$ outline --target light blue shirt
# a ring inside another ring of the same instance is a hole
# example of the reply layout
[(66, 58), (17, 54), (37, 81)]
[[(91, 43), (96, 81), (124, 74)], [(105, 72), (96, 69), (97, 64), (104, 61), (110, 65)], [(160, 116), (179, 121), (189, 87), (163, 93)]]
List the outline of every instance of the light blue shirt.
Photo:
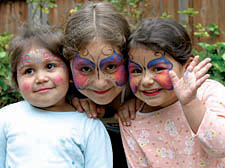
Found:
[(54, 112), (41, 110), (34, 107), (25, 101), (23, 101), (3, 107), (0, 111), (0, 168), (112, 168), (112, 151), (110, 139), (104, 126), (99, 119), (89, 119), (85, 113), (73, 112)]

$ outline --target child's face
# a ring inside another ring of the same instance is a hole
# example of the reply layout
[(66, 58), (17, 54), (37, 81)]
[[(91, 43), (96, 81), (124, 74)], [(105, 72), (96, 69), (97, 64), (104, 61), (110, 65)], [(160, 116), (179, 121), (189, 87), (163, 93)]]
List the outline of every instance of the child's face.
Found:
[[(20, 92), (24, 98), (31, 104), (37, 107), (47, 110), (48, 107), (52, 107), (51, 110), (56, 110), (64, 105), (65, 101), (65, 97), (68, 90), (69, 84), (69, 75), (68, 70), (64, 62), (60, 58), (55, 56), (49, 51), (43, 47), (33, 46), (30, 50), (24, 53), (18, 63), (17, 68), (17, 79)], [(54, 105), (56, 109), (52, 108)]]
[(143, 48), (134, 48), (130, 50), (129, 55), (130, 56), (128, 70), (129, 68), (129, 80), (131, 88), (136, 97), (145, 102), (150, 106), (159, 107), (165, 107), (175, 102), (177, 99), (173, 90), (173, 86), (168, 73), (171, 69), (176, 72), (177, 76), (180, 77), (182, 76), (184, 71), (184, 67), (171, 56), (166, 53), (162, 51), (156, 52), (152, 50)]
[(118, 48), (110, 45), (110, 44), (103, 42), (92, 42), (85, 47), (81, 49), (81, 50), (70, 62), (73, 75), (73, 80), (76, 87), (80, 92), (89, 98), (97, 104), (107, 104), (113, 101), (119, 94), (125, 86), (127, 81), (127, 74), (126, 69), (124, 64), (124, 60)]

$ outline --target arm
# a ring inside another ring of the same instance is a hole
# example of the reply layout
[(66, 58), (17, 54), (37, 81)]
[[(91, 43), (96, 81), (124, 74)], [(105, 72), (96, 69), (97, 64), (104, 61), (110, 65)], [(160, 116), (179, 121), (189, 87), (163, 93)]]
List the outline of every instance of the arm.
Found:
[(87, 141), (86, 150), (84, 154), (85, 156), (85, 168), (94, 168), (92, 167), (101, 168), (112, 168), (113, 166), (112, 148), (110, 138), (104, 126), (101, 122), (101, 121), (94, 119), (96, 120), (93, 120), (95, 125), (90, 125), (90, 133), (87, 138)]
[(204, 150), (212, 156), (215, 157), (221, 158), (225, 157), (225, 87), (221, 84), (215, 81), (209, 80), (200, 88), (198, 92), (198, 96), (202, 103), (205, 105), (206, 109), (203, 119), (196, 135), (201, 143)]
[(6, 151), (6, 138), (4, 128), (5, 130), (4, 126), (4, 123), (3, 112), (4, 114), (3, 110), (0, 110), (0, 168), (5, 168)]
[(206, 74), (210, 67), (211, 67), (210, 60), (208, 58), (204, 60), (198, 64), (198, 60), (199, 58), (200, 57), (196, 56), (187, 68), (186, 72), (185, 72), (183, 77), (179, 79), (175, 73), (176, 72), (170, 71), (169, 73), (174, 89), (176, 95), (181, 104), (184, 114), (193, 132), (195, 133), (197, 132), (206, 111), (206, 107), (205, 106), (197, 97), (197, 91), (200, 86), (209, 78), (209, 74)]

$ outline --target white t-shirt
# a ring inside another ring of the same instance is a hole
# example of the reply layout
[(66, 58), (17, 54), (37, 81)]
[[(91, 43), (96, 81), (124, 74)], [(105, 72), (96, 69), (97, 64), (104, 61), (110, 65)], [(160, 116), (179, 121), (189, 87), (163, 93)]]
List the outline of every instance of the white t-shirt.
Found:
[(25, 101), (22, 101), (17, 103), (12, 104), (0, 109), (0, 168), (112, 168), (112, 151), (110, 139), (104, 125), (97, 119), (91, 119), (87, 117), (85, 113), (73, 112), (54, 112), (41, 110), (34, 107)]

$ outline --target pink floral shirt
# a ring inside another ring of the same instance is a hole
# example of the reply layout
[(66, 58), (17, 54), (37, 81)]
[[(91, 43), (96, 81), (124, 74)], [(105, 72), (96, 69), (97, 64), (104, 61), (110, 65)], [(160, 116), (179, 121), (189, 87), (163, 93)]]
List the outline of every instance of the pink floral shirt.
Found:
[(198, 89), (198, 97), (205, 105), (207, 109), (201, 124), (196, 134), (193, 133), (182, 111), (180, 103), (178, 102), (167, 107), (151, 113), (143, 113), (137, 112), (136, 119), (132, 121), (132, 125), (129, 127), (122, 126), (120, 122), (123, 144), (127, 158), (128, 166), (131, 168), (225, 168), (225, 87), (216, 81), (208, 80)]

